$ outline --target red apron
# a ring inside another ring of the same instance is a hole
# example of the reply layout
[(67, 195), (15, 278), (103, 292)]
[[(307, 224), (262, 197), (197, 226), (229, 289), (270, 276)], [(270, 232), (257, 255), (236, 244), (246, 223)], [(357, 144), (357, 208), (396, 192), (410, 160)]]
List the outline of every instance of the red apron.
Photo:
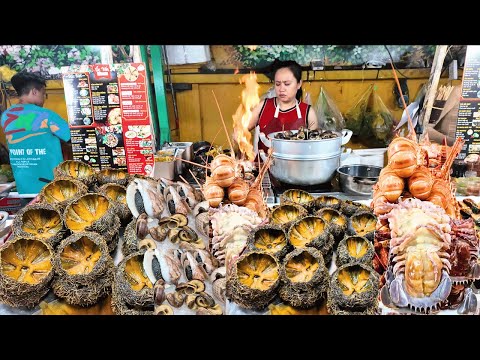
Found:
[[(264, 133), (266, 135), (275, 132), (287, 130), (298, 130), (300, 126), (306, 127), (306, 116), (309, 106), (308, 104), (296, 102), (295, 111), (280, 112), (280, 108), (276, 103), (274, 99), (267, 99), (267, 100), (259, 120), (259, 131)], [(258, 150), (262, 149), (267, 153), (268, 149), (260, 139), (258, 146)], [(305, 113), (302, 117), (301, 106), (305, 109)], [(274, 108), (274, 112), (273, 117), (271, 116)], [(270, 104), (267, 102), (271, 101)]]

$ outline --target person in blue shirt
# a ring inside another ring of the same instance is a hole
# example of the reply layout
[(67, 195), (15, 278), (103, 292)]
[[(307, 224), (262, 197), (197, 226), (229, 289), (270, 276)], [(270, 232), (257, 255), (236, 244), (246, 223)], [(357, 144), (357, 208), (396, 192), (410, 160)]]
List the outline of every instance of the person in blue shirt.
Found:
[(19, 97), (19, 101), (1, 114), (0, 122), (6, 137), (13, 174), (16, 182), (17, 191), (21, 194), (36, 194), (46, 185), (46, 181), (54, 179), (53, 170), (63, 159), (62, 150), (60, 141), (70, 142), (70, 132), (68, 123), (53, 111), (43, 108), (46, 97), (46, 81), (35, 73), (21, 72), (11, 77), (11, 83)]

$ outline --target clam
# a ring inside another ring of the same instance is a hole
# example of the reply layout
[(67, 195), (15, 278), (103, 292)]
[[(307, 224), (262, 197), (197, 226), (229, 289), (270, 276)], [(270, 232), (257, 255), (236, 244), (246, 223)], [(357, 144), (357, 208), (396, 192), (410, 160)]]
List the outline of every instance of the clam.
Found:
[(184, 302), (184, 297), (180, 292), (176, 291), (175, 292), (167, 294), (166, 297), (166, 299), (170, 305), (177, 308), (182, 306)]
[(173, 315), (174, 313), (172, 307), (168, 305), (164, 304), (157, 307), (155, 307), (154, 314), (155, 315)]

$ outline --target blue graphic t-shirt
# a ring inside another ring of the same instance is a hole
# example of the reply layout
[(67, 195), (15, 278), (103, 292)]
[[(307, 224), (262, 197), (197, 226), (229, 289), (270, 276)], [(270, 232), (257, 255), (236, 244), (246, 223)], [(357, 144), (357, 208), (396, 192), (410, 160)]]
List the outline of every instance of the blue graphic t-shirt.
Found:
[(63, 159), (60, 140), (70, 141), (70, 130), (66, 121), (53, 111), (31, 104), (15, 104), (2, 113), (0, 123), (5, 133), (13, 172), (19, 194), (37, 194), (46, 184), (42, 179), (53, 180), (53, 170)]

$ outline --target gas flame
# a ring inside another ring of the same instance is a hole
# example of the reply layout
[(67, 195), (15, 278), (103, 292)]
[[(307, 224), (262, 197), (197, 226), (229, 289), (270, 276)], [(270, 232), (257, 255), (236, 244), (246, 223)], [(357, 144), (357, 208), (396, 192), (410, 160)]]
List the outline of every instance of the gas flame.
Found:
[(251, 161), (254, 159), (255, 155), (253, 151), (253, 146), (251, 142), (251, 134), (248, 129), (248, 125), (252, 116), (252, 110), (260, 101), (258, 93), (259, 87), (255, 72), (250, 72), (250, 74), (246, 74), (240, 78), (240, 83), (245, 83), (245, 88), (242, 92), (242, 102), (237, 109), (236, 113), (233, 115), (234, 139), (238, 144), (243, 159), (246, 155), (247, 160)]

